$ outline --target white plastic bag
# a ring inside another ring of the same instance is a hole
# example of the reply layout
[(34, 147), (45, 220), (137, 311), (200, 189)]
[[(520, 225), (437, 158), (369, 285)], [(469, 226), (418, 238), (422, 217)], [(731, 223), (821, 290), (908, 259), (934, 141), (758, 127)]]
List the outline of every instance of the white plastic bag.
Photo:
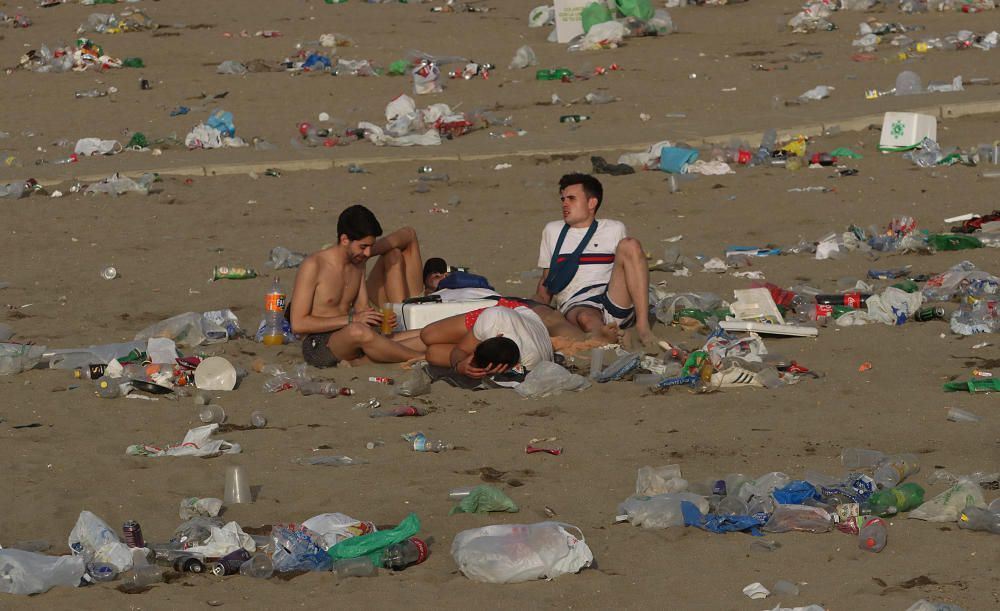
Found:
[(154, 324), (138, 332), (134, 339), (138, 341), (144, 341), (153, 338), (165, 338), (172, 339), (178, 346), (189, 347), (226, 341), (228, 337), (228, 332), (224, 327), (206, 318), (203, 314), (194, 312), (187, 312)]
[(367, 524), (341, 513), (324, 513), (305, 520), (301, 525), (317, 535), (313, 539), (315, 544), (326, 550), (343, 540), (371, 532)]
[(109, 155), (116, 154), (122, 151), (122, 146), (118, 141), (112, 140), (103, 140), (99, 138), (83, 138), (78, 140), (74, 148), (74, 153), (81, 156), (102, 155)]
[(639, 469), (637, 474), (636, 491), (636, 496), (647, 496), (685, 491), (689, 483), (682, 478), (680, 465), (673, 464), (660, 467), (645, 466)]
[(646, 528), (667, 528), (685, 525), (681, 506), (682, 501), (690, 502), (698, 507), (699, 511), (703, 514), (709, 513), (709, 504), (705, 497), (690, 492), (680, 492), (647, 496), (631, 496), (618, 506), (618, 516), (624, 516), (635, 526), (640, 526)]
[(561, 366), (551, 361), (542, 361), (537, 364), (534, 369), (529, 372), (524, 381), (515, 388), (516, 392), (523, 397), (538, 398), (560, 393), (565, 390), (574, 391), (583, 390), (590, 387), (591, 382), (582, 376), (570, 372)]
[(52, 587), (60, 585), (74, 587), (78, 586), (85, 572), (85, 562), (82, 557), (74, 556), (53, 557), (37, 553), (11, 549), (2, 549), (0, 553), (0, 593), (28, 595), (46, 592)]
[(908, 514), (908, 517), (934, 522), (956, 522), (964, 509), (968, 506), (985, 507), (986, 505), (981, 488), (975, 481), (966, 477), (961, 477), (951, 487), (927, 501)]
[(563, 574), (574, 573), (590, 565), (593, 560), (593, 554), (585, 542), (581, 531), (576, 527), (568, 524), (553, 522), (543, 522), (529, 525), (493, 525), (459, 532), (454, 538), (451, 551), (453, 557), (463, 574), (470, 580), (489, 583), (515, 583), (545, 578), (551, 579)]
[(69, 535), (68, 544), (74, 555), (80, 555), (88, 562), (103, 562), (113, 564), (119, 573), (126, 571), (132, 566), (132, 554), (127, 545), (120, 541), (117, 534), (100, 518), (91, 512), (84, 510), (80, 514), (77, 522)]

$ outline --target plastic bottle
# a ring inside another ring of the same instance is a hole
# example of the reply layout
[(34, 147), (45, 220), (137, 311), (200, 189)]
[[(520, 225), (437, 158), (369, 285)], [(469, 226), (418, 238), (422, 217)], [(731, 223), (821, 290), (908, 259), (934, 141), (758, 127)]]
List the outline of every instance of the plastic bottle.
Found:
[(96, 393), (102, 398), (110, 399), (111, 398), (116, 398), (122, 395), (121, 384), (121, 380), (102, 375), (96, 382)]
[(573, 72), (566, 68), (559, 68), (555, 69), (541, 69), (536, 72), (536, 80), (567, 80), (573, 78)]
[(338, 560), (333, 562), (332, 570), (339, 579), (350, 577), (369, 577), (377, 575), (378, 569), (372, 561), (366, 556)]
[(412, 441), (414, 450), (421, 452), (440, 452), (452, 449), (453, 445), (440, 440), (427, 439), (423, 433), (419, 433), (414, 436)]
[(371, 418), (380, 417), (401, 417), (412, 416), (416, 417), (425, 415), (426, 411), (414, 406), (401, 406), (393, 408), (372, 410), (369, 414)]
[(202, 407), (199, 411), (199, 418), (202, 423), (209, 424), (215, 423), (220, 424), (224, 423), (226, 420), (226, 414), (223, 408), (218, 405), (209, 405)]
[(924, 489), (916, 483), (909, 482), (893, 488), (873, 493), (866, 502), (865, 506), (873, 514), (880, 516), (889, 516), (914, 509), (923, 503)]
[(868, 518), (864, 523), (860, 530), (858, 544), (860, 549), (876, 553), (880, 552), (885, 547), (887, 540), (887, 531), (886, 524), (881, 518)]
[(154, 565), (145, 565), (147, 566), (134, 567), (123, 574), (122, 579), (123, 582), (122, 587), (126, 590), (138, 590), (163, 581), (162, 569)]
[(244, 576), (263, 579), (269, 579), (274, 573), (274, 567), (270, 557), (264, 553), (256, 553), (247, 560), (240, 566), (239, 573)]
[(383, 552), (381, 562), (383, 566), (392, 570), (402, 570), (409, 566), (422, 563), (428, 557), (428, 547), (424, 541), (416, 537), (412, 537), (402, 542), (388, 546)]
[(988, 531), (996, 534), (1000, 534), (1000, 513), (982, 507), (968, 506), (962, 512), (958, 521), (958, 526), (963, 529), (979, 531)]
[(263, 428), (267, 426), (267, 419), (265, 413), (259, 410), (257, 410), (251, 413), (250, 419), (251, 425), (255, 428)]
[(752, 165), (771, 165), (771, 156), (777, 141), (777, 131), (773, 128), (768, 128), (763, 135), (761, 143), (752, 160)]
[(284, 313), (287, 302), (287, 295), (280, 289), (279, 279), (275, 275), (271, 290), (265, 295), (265, 324), (262, 342), (266, 345), (283, 345), (285, 337), (283, 327)]
[(88, 577), (95, 582), (105, 582), (114, 580), (118, 575), (118, 571), (116, 567), (110, 563), (100, 562), (96, 562), (87, 564), (86, 569)]
[(0, 198), (18, 199), (24, 196), (27, 191), (26, 184), (23, 182), (15, 182), (7, 184), (0, 185)]
[(299, 384), (296, 378), (286, 373), (281, 373), (273, 376), (266, 381), (263, 385), (264, 391), (272, 393), (278, 392), (285, 390), (296, 388)]
[(348, 396), (353, 394), (352, 390), (346, 387), (339, 387), (336, 382), (332, 381), (308, 381), (298, 384), (299, 390), (303, 396), (318, 395), (322, 395), (331, 398), (341, 395)]
[(847, 469), (868, 468), (873, 467), (880, 463), (885, 458), (885, 454), (876, 450), (860, 448), (845, 448), (842, 452), (841, 457), (842, 465)]
[(873, 475), (875, 483), (881, 488), (892, 488), (896, 486), (909, 476), (919, 472), (919, 461), (914, 454), (900, 454), (896, 455), (887, 456), (877, 467)]

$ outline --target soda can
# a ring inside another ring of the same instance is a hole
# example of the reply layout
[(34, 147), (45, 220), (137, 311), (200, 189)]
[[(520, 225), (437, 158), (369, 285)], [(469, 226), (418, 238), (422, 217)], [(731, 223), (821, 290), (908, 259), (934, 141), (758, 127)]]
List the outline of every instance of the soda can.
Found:
[(242, 548), (230, 553), (209, 565), (213, 574), (220, 577), (239, 573), (240, 568), (244, 562), (250, 559), (251, 555), (247, 550)]
[(204, 573), (206, 567), (203, 561), (199, 558), (192, 555), (182, 555), (174, 559), (172, 566), (176, 572)]
[(129, 548), (141, 548), (145, 547), (145, 542), (142, 533), (140, 524), (136, 521), (131, 520), (124, 522), (122, 529), (125, 542)]
[(103, 279), (107, 280), (112, 280), (118, 278), (119, 274), (116, 268), (112, 266), (108, 266), (103, 268), (100, 274)]
[(926, 307), (918, 310), (913, 316), (914, 320), (923, 322), (938, 319), (943, 319), (945, 315), (944, 307)]

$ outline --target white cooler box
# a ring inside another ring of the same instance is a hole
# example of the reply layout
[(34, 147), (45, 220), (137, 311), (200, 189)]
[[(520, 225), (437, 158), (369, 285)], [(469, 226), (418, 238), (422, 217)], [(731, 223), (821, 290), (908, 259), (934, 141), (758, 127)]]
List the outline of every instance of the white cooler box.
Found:
[(498, 301), (487, 299), (478, 299), (478, 300), (407, 304), (395, 303), (391, 305), (397, 317), (396, 332), (405, 330), (420, 329), (434, 322), (459, 314), (464, 314), (473, 310), (495, 306)]
[(925, 137), (937, 141), (937, 122), (935, 116), (906, 112), (887, 112), (884, 116), (879, 147), (879, 151), (901, 151), (908, 150), (918, 147)]

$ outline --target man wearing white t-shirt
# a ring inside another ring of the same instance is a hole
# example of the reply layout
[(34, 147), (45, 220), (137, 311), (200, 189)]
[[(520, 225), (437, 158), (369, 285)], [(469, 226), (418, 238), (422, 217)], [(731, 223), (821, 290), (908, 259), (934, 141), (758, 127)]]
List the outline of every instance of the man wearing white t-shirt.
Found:
[(468, 330), (457, 344), (437, 343), (428, 347), (426, 358), (431, 365), (449, 366), (461, 374), (474, 378), (478, 378), (501, 373), (519, 364), (530, 370), (543, 361), (552, 361), (554, 357), (550, 337), (545, 325), (540, 317), (528, 307), (511, 303), (486, 308), (465, 314), (465, 320), (469, 322)]
[(642, 343), (656, 343), (650, 328), (648, 295), (649, 277), (645, 256), (639, 240), (627, 237), (624, 224), (617, 220), (595, 218), (603, 197), (603, 187), (597, 179), (587, 174), (567, 174), (559, 182), (563, 220), (548, 223), (543, 231), (538, 264), (543, 270), (534, 299), (544, 304), (553, 304), (573, 324), (590, 334), (599, 334), (615, 327), (625, 329), (634, 326)]

